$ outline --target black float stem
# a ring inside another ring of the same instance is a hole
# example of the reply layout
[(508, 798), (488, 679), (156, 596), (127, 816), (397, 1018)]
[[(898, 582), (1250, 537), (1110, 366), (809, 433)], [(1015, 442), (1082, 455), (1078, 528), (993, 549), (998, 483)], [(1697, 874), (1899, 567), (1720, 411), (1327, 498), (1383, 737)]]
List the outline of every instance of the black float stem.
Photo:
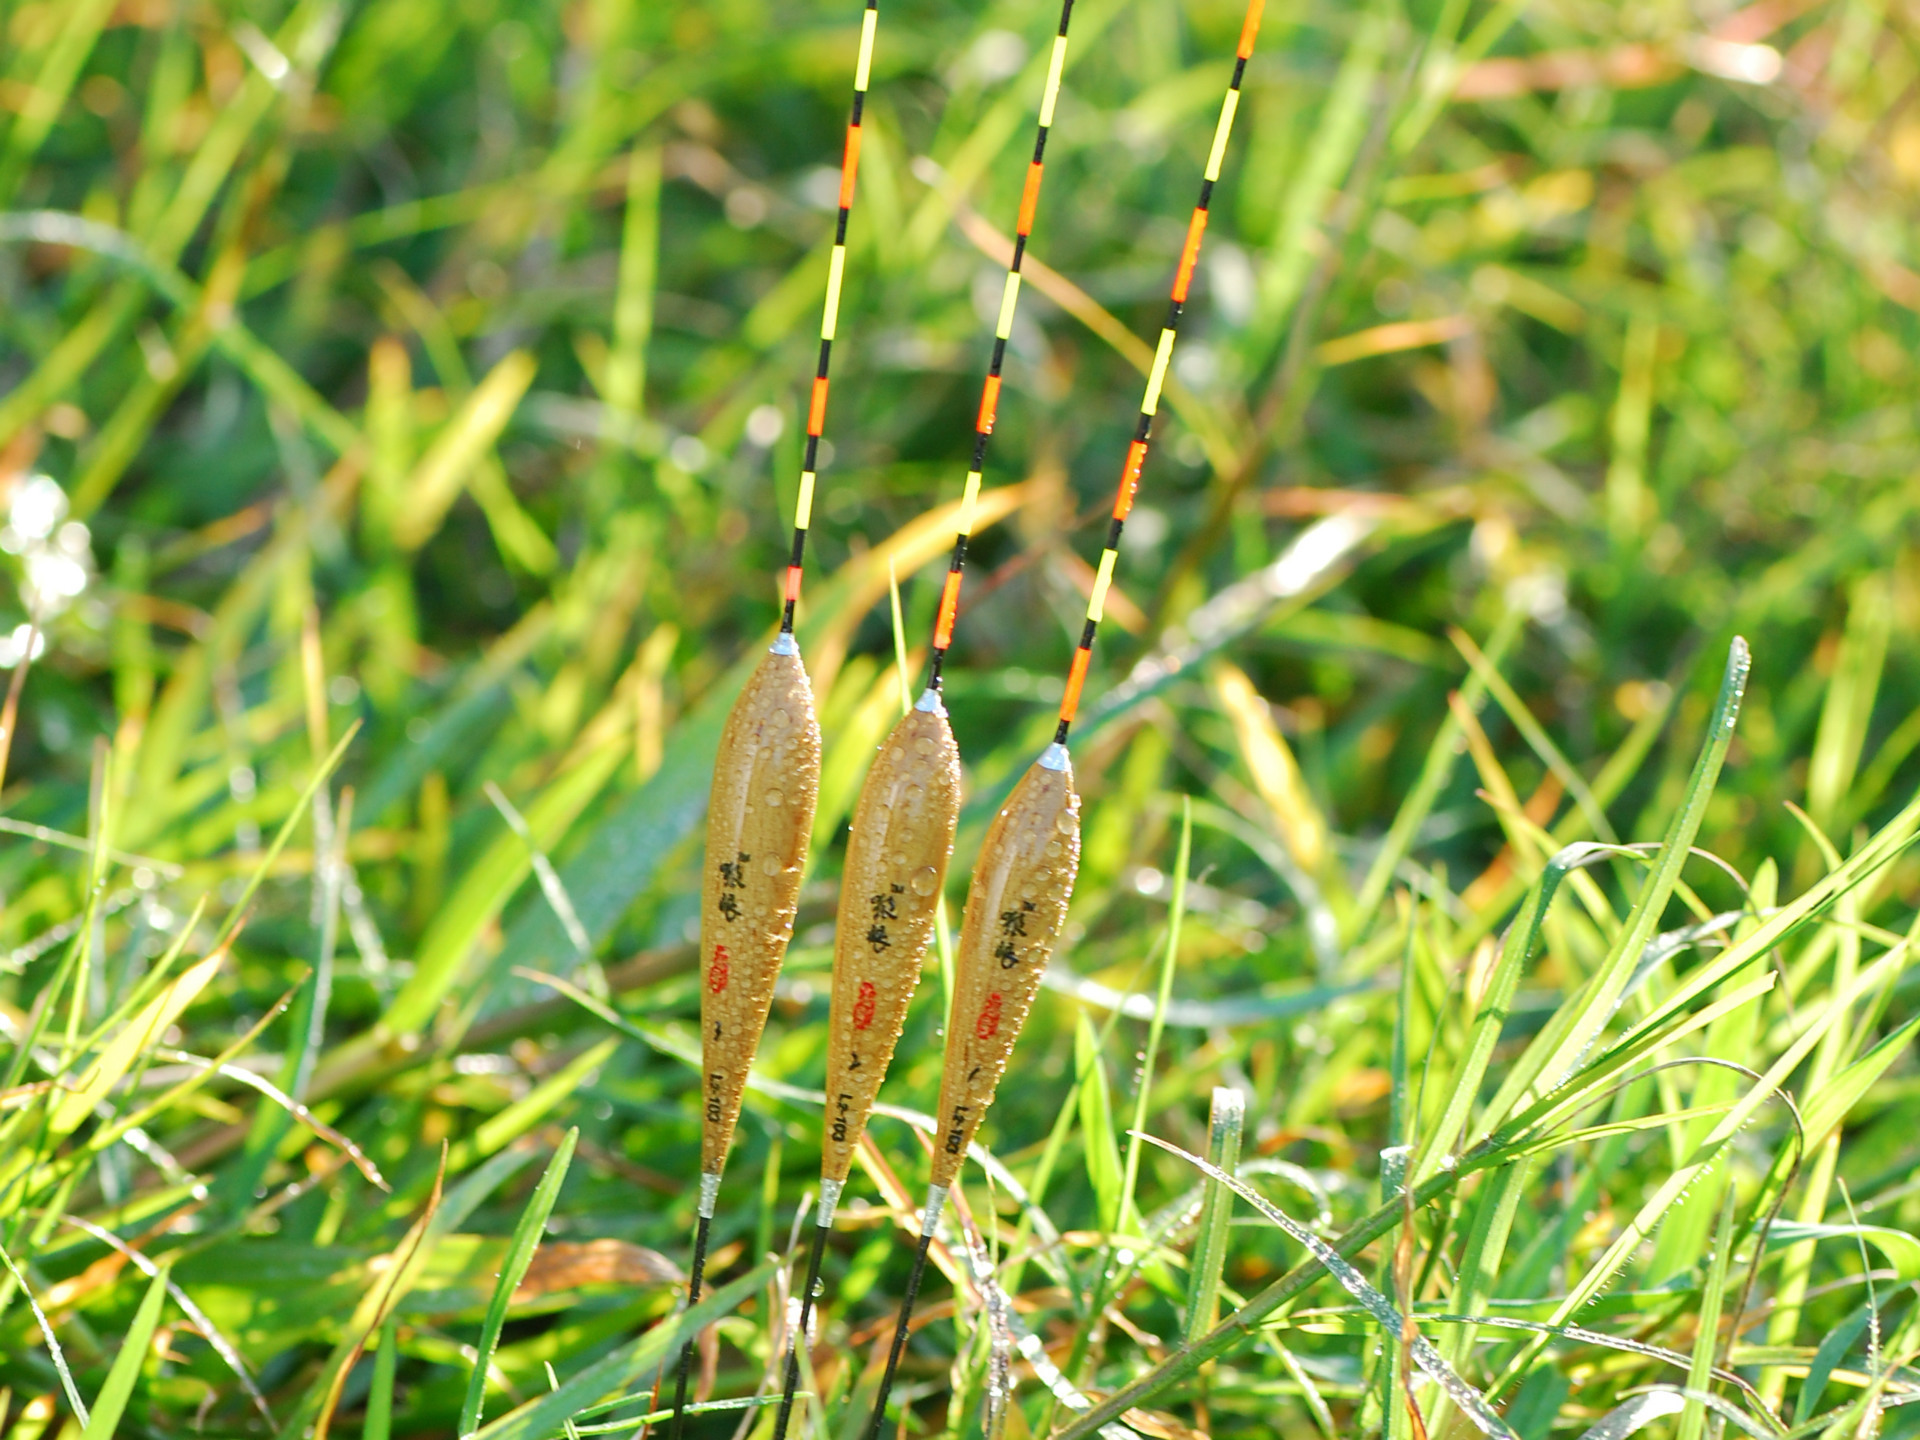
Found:
[(783, 1392), (772, 1440), (785, 1440), (796, 1396), (800, 1373), (800, 1347), (805, 1344), (827, 1235), (831, 1227), (827, 1224), (816, 1224), (812, 1238), (797, 1328), (789, 1343)]
[(933, 1237), (933, 1226), (928, 1225), (919, 1241), (912, 1270), (904, 1294), (888, 1358), (864, 1440), (877, 1440), (883, 1425), (886, 1404), (908, 1336), (911, 1317), (926, 1266)]
[[(669, 1440), (680, 1440), (683, 1428), (685, 1399), (696, 1337), (690, 1334), (683, 1345), (678, 1361), (676, 1392), (667, 1434)], [(710, 1216), (700, 1215), (697, 1221), (690, 1275), (688, 1297), (689, 1312), (698, 1303), (701, 1292), (711, 1224)]]

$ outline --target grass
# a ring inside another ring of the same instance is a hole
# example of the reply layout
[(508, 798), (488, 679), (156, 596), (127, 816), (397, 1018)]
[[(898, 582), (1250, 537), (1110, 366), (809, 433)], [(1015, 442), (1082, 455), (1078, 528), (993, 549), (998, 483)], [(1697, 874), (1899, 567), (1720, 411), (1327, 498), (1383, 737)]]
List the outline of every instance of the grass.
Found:
[[(710, 1298), (675, 1318), (698, 1138), (692, 957), (700, 821), (718, 721), (771, 623), (794, 487), (857, 6), (393, 0), (229, 6), (0, 3), (0, 442), (10, 749), (0, 799), (0, 1425), (17, 1440), (148, 1434), (552, 1437), (634, 1433), (661, 1361), (703, 1324), (701, 1437), (770, 1427), (795, 1221), (815, 1178), (832, 904), (847, 814), (933, 614), (967, 432), (1052, 19), (1023, 7), (908, 0), (883, 11), (802, 634), (828, 745), (811, 880), (721, 1208)], [(1912, 941), (1920, 922), (1920, 593), (1915, 588), (1920, 146), (1913, 16), (1860, 0), (1746, 8), (1378, 0), (1272, 8), (1074, 747), (1088, 818), (1069, 938), (947, 1222), (900, 1387), (910, 1434), (1524, 1436), (1920, 1434), (1920, 1201)], [(1231, 0), (1082, 0), (948, 690), (969, 780), (949, 911), (994, 804), (1043, 743), (1239, 15)], [(944, 1008), (926, 985), (830, 1250), (806, 1434), (846, 1436), (864, 1417), (909, 1255)], [(1208, 1124), (1214, 1086), (1241, 1091), (1245, 1126)]]

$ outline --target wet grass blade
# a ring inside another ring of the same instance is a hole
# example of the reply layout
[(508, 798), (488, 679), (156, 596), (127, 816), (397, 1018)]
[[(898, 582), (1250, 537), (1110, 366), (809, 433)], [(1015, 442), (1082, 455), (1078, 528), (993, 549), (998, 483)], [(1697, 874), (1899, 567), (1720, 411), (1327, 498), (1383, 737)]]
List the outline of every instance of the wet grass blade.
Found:
[(164, 1265), (151, 1281), (130, 1325), (121, 1342), (119, 1351), (84, 1425), (80, 1440), (109, 1440), (116, 1434), (145, 1362), (167, 1298), (169, 1270)]
[(1333, 1247), (1278, 1209), (1247, 1182), (1165, 1141), (1147, 1135), (1147, 1141), (1195, 1166), (1210, 1178), (1252, 1205), (1261, 1215), (1308, 1251), (1381, 1327), (1386, 1336), (1404, 1340), (1411, 1358), (1484, 1434), (1504, 1440), (1518, 1440), (1485, 1399), (1458, 1375), (1431, 1342), (1409, 1330), (1400, 1311)]
[(1190, 799), (1183, 797), (1181, 829), (1173, 874), (1166, 943), (1155, 988), (1156, 1001), (1144, 1051), (1121, 1184), (1117, 1221), (1120, 1231), (1131, 1235), (1140, 1229), (1135, 1197), (1139, 1168), (1141, 1139), (1147, 1112), (1181, 938), (1182, 925), (1185, 918), (1192, 849), (1192, 808)]
[(478, 1429), (483, 1409), (488, 1376), (511, 1300), (533, 1259), (559, 1195), (579, 1137), (578, 1127), (568, 1130), (516, 1224), (488, 1306), (460, 1414), (457, 1435), (470, 1436)]
[(724, 1285), (713, 1288), (698, 1303), (580, 1370), (546, 1395), (526, 1403), (477, 1431), (480, 1440), (544, 1440), (580, 1411), (653, 1375), (666, 1360), (705, 1326), (724, 1316), (765, 1285), (782, 1262), (771, 1258)]
[[(1191, 1266), (1185, 1332), (1190, 1345), (1216, 1323), (1218, 1297), (1226, 1256), (1226, 1242), (1232, 1206), (1231, 1191), (1210, 1176), (1206, 1183)], [(1245, 1114), (1245, 1098), (1239, 1090), (1219, 1086), (1213, 1092), (1209, 1129), (1208, 1163), (1223, 1173), (1236, 1174)]]

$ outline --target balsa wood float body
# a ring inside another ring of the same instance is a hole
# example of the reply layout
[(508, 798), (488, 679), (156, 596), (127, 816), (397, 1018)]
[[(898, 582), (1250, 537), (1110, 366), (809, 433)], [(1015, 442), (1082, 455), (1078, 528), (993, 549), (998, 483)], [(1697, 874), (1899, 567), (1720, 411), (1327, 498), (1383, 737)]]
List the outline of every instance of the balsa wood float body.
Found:
[(938, 1107), (931, 1181), (941, 1200), (957, 1176), (968, 1146), (993, 1100), (1036, 995), (1048, 960), (1062, 933), (1080, 856), (1080, 805), (1066, 748), (1056, 743), (1027, 770), (988, 830), (972, 877), (955, 959), (955, 978)]
[(940, 1214), (969, 1146), (996, 1093), (1063, 928), (1080, 857), (1080, 806), (1065, 745), (1056, 742), (1027, 770), (990, 826), (974, 869), (955, 959), (954, 992), (949, 1016), (931, 1174), (918, 1247), (865, 1438), (877, 1440), (884, 1425), (885, 1404), (905, 1346), (911, 1316)]
[(822, 1164), (823, 1194), (818, 1223), (828, 1225), (902, 1032), (932, 934), (939, 897), (952, 853), (959, 812), (961, 775), (958, 751), (939, 695), (930, 689), (895, 727), (881, 747), (860, 792), (852, 820), (838, 908), (825, 1091), (827, 1098)]
[(961, 777), (958, 751), (938, 692), (930, 688), (892, 730), (868, 772), (855, 806), (838, 905), (829, 1034), (821, 1188), (797, 1324), (787, 1354), (785, 1381), (773, 1440), (785, 1440), (799, 1382), (799, 1347), (808, 1333), (826, 1237), (882, 1081), (898, 1044), (930, 939), (958, 822)]
[(702, 1213), (709, 1216), (740, 1112), (749, 1070), (767, 1021), (777, 974), (791, 937), (819, 787), (821, 741), (810, 685), (791, 635), (781, 635), (754, 673), (729, 714), (720, 742), (709, 807), (702, 899), (700, 981), (703, 1068)]

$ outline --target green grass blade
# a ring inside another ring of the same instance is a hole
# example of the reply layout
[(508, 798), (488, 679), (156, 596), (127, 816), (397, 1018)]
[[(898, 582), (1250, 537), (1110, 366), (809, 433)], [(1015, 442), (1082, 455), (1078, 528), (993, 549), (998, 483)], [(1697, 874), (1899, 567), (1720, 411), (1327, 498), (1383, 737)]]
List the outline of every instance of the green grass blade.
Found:
[(1732, 738), (1752, 659), (1745, 641), (1736, 637), (1730, 647), (1719, 695), (1709, 721), (1707, 735), (1685, 793), (1622, 932), (1599, 969), (1579, 992), (1569, 998), (1556, 1018), (1562, 1025), (1546, 1029), (1510, 1070), (1495, 1098), (1489, 1103), (1483, 1124), (1490, 1129), (1536, 1084), (1549, 1089), (1562, 1082), (1612, 1018), (1621, 994), (1660, 922), (1702, 822)]
[(1099, 1227), (1107, 1236), (1117, 1232), (1120, 1220), (1122, 1166), (1113, 1124), (1109, 1083), (1098, 1038), (1084, 1008), (1076, 1014), (1075, 1039), (1076, 1070), (1080, 1077), (1078, 1108), (1085, 1167), (1095, 1195)]
[(166, 1300), (170, 1268), (164, 1265), (150, 1283), (82, 1431), (81, 1440), (113, 1440), (145, 1361)]
[(465, 1438), (477, 1430), (483, 1411), (487, 1379), (511, 1300), (534, 1257), (565, 1178), (579, 1134), (577, 1126), (567, 1132), (516, 1225), (487, 1310), (461, 1410), (457, 1434)]
[(1146, 1140), (1188, 1162), (1250, 1204), (1271, 1223), (1309, 1251), (1317, 1263), (1326, 1269), (1393, 1341), (1405, 1338), (1409, 1357), (1435, 1382), (1484, 1434), (1506, 1440), (1518, 1440), (1485, 1399), (1459, 1376), (1434, 1346), (1416, 1332), (1410, 1334), (1400, 1311), (1331, 1245), (1283, 1213), (1245, 1181), (1165, 1141), (1149, 1136)]
[(380, 1328), (367, 1400), (361, 1440), (390, 1440), (397, 1361), (396, 1321), (390, 1316)]
[(84, 0), (67, 10), (65, 23), (46, 54), (39, 58), (24, 100), (18, 103), (18, 115), (6, 131), (6, 148), (0, 156), (0, 209), (11, 204), (22, 178), (58, 118), (113, 9), (111, 0)]
[(700, 1303), (655, 1326), (644, 1335), (583, 1368), (546, 1395), (518, 1407), (477, 1432), (481, 1440), (546, 1440), (577, 1412), (652, 1375), (689, 1337), (726, 1314), (768, 1282), (782, 1261), (770, 1258), (732, 1281), (707, 1293)]
[[(1444, 717), (1430, 745), (1418, 779), (1402, 803), (1358, 891), (1351, 919), (1357, 936), (1366, 932), (1385, 898), (1397, 867), (1410, 851), (1416, 837), (1453, 772), (1463, 737), (1457, 720), (1450, 713)], [(1524, 617), (1518, 610), (1510, 610), (1497, 626), (1484, 650), (1491, 666), (1498, 667), (1519, 635)], [(1471, 711), (1478, 711), (1486, 699), (1486, 684), (1476, 671), (1460, 689), (1462, 703)]]
[[(1191, 1344), (1216, 1324), (1218, 1296), (1226, 1257), (1226, 1242), (1232, 1207), (1231, 1191), (1210, 1178), (1206, 1183), (1191, 1266), (1185, 1327), (1187, 1343)], [(1239, 1090), (1218, 1086), (1213, 1091), (1209, 1129), (1208, 1163), (1225, 1173), (1236, 1173), (1244, 1124), (1245, 1098)]]
[(313, 774), (259, 862), (250, 873), (243, 889), (230, 908), (215, 938), (212, 949), (219, 950), (234, 938), (245, 919), (252, 900), (306, 814), (320, 790), (341, 762), (361, 728), (357, 720), (345, 732)]
[(1828, 833), (1844, 809), (1855, 778), (1881, 680), (1895, 612), (1887, 578), (1876, 574), (1864, 577), (1852, 586), (1844, 630), (1818, 723), (1807, 774), (1807, 810), (1816, 825)]
[[(396, 1034), (414, 1034), (427, 1024), (454, 986), (472, 978), (463, 973), (481, 933), (501, 912), (534, 869), (528, 844), (509, 827), (505, 827), (474, 864), (421, 942), (413, 972), (388, 1009), (385, 1025)], [(584, 809), (611, 780), (628, 753), (625, 744), (610, 740), (556, 779), (526, 809), (527, 825), (540, 845), (552, 849)], [(574, 959), (576, 947), (559, 918), (546, 906), (538, 912), (551, 921), (558, 943), (550, 954)], [(585, 897), (569, 883), (566, 888), (585, 910)], [(592, 920), (581, 917), (592, 936)]]
[[(1711, 1258), (1700, 1296), (1696, 1333), (1687, 1382), (1690, 1391), (1705, 1395), (1713, 1381), (1719, 1343), (1719, 1324), (1734, 1241), (1734, 1197), (1730, 1188), (1725, 1194)], [(1690, 1398), (1679, 1424), (1677, 1440), (1700, 1440), (1705, 1428), (1707, 1411), (1704, 1404)]]
[(1476, 1013), (1466, 1058), (1454, 1080), (1441, 1118), (1427, 1138), (1414, 1173), (1414, 1184), (1433, 1174), (1464, 1133), (1481, 1084), (1508, 1019), (1521, 976), (1541, 936), (1545, 918), (1561, 883), (1576, 867), (1605, 857), (1606, 848), (1588, 842), (1566, 847), (1550, 861), (1509, 930), (1485, 994)]
[(1598, 800), (1581, 775), (1534, 717), (1521, 698), (1465, 632), (1455, 628), (1450, 636), (1478, 678), (1483, 680), (1490, 694), (1533, 751), (1566, 788), (1596, 838), (1612, 843), (1616, 837)]
[(456, 1169), (495, 1153), (525, 1133), (579, 1089), (620, 1048), (618, 1039), (607, 1039), (589, 1048), (519, 1099), (478, 1127), (469, 1140), (463, 1141), (450, 1152), (449, 1166)]
[(1833, 1371), (1865, 1330), (1870, 1318), (1870, 1308), (1863, 1306), (1825, 1336), (1809, 1364), (1796, 1403), (1793, 1424), (1797, 1428), (1811, 1421)]
[(1186, 909), (1192, 846), (1192, 809), (1190, 797), (1183, 797), (1182, 824), (1173, 875), (1167, 937), (1156, 989), (1156, 1001), (1140, 1069), (1140, 1076), (1120, 1190), (1120, 1205), (1117, 1215), (1120, 1230), (1130, 1234), (1139, 1229), (1135, 1198), (1140, 1156), (1140, 1135), (1144, 1132), (1159, 1046), (1161, 1042)]
[(89, 1410), (79, 1394), (70, 1369), (52, 1326), (27, 1281), (12, 1256), (4, 1247), (0, 1247), (0, 1263), (4, 1265), (13, 1284), (26, 1299), (37, 1326), (47, 1346), (49, 1356), (74, 1416), (85, 1426), (90, 1420)]

